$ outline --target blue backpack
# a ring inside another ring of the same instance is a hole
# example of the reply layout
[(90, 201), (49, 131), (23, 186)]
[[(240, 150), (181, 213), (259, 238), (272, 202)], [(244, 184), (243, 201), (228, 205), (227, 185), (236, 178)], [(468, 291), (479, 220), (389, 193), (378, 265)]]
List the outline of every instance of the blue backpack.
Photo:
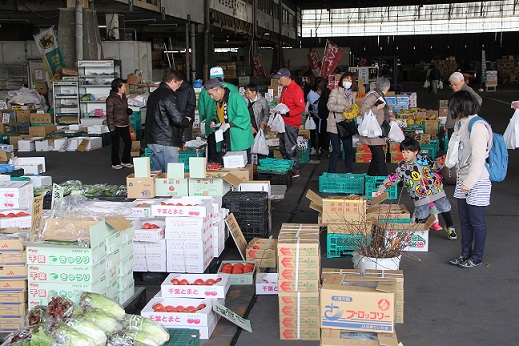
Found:
[[(486, 161), (486, 167), (490, 175), (490, 181), (495, 182), (500, 182), (504, 180), (506, 176), (508, 163), (508, 152), (503, 136), (499, 134), (492, 132), (492, 142), (490, 145), (490, 149), (486, 149), (489, 151), (489, 156)], [(484, 121), (487, 127), (491, 129), (490, 125), (484, 118), (477, 116), (470, 120), (468, 125), (469, 135), (470, 136), (473, 124), (477, 121)]]

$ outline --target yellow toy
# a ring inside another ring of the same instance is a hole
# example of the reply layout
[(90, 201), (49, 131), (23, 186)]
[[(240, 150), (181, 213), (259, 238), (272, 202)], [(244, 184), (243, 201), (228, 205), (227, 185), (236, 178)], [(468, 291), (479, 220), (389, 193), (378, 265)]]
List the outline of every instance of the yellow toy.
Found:
[(349, 112), (343, 112), (344, 117), (348, 120), (355, 119), (353, 118), (357, 117), (360, 111), (360, 107), (355, 103), (353, 103)]

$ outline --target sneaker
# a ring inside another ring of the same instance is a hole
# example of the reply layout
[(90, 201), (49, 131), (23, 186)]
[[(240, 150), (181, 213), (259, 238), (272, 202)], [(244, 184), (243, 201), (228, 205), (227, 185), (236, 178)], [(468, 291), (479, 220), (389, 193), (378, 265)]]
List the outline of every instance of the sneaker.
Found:
[(311, 155), (316, 155), (317, 153), (316, 149), (315, 148), (311, 148), (310, 156)]
[(123, 168), (123, 166), (119, 164), (120, 165), (112, 165), (112, 169), (114, 169), (118, 170)]
[(459, 267), (466, 268), (472, 268), (478, 266), (482, 264), (482, 261), (480, 260), (474, 260), (473, 258), (469, 258), (459, 264)]
[(452, 240), (456, 240), (457, 239), (457, 235), (454, 227), (446, 227), (445, 229), (448, 234), (448, 239)]
[(465, 256), (460, 255), (459, 257), (452, 259), (447, 263), (458, 266), (462, 263), (466, 261), (468, 258), (463, 257)]
[(300, 177), (300, 174), (298, 173), (293, 173), (292, 176), (292, 178), (296, 178)]
[(437, 231), (442, 231), (443, 229), (440, 224), (439, 222), (436, 222), (431, 225), (430, 230)]
[(122, 163), (121, 165), (124, 167), (128, 168), (132, 168), (135, 166), (131, 163)]

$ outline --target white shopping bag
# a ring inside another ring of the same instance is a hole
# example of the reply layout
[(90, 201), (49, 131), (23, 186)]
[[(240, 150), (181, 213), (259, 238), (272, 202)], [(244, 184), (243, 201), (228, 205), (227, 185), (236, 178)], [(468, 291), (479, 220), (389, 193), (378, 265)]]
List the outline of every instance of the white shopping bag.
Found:
[(454, 133), (449, 141), (448, 148), (446, 156), (445, 164), (448, 168), (452, 168), (456, 166), (458, 164), (459, 158), (459, 154), (460, 136), (456, 133)]
[(281, 115), (279, 113), (275, 115), (270, 125), (270, 127), (272, 131), (280, 133), (284, 133), (285, 131), (285, 124), (283, 119)]
[(269, 149), (267, 144), (266, 141), (264, 133), (262, 129), (260, 129), (256, 136), (254, 140), (254, 143), (251, 149), (251, 153), (253, 153), (263, 155), (269, 155)]
[(516, 109), (513, 116), (512, 117), (509, 122), (509, 124), (506, 129), (503, 135), (507, 149), (514, 149), (518, 147), (519, 147), (519, 109)]
[(370, 109), (369, 113), (365, 113), (362, 122), (359, 126), (358, 131), (360, 135), (365, 137), (372, 138), (376, 138), (382, 136), (382, 130), (378, 122), (376, 117)]
[(304, 128), (307, 130), (316, 130), (316, 126), (315, 122), (311, 116), (309, 115), (308, 115), (304, 124)]
[(405, 136), (403, 132), (396, 122), (391, 120), (390, 125), (390, 130), (388, 135), (388, 139), (397, 143), (398, 143), (402, 142), (405, 138)]

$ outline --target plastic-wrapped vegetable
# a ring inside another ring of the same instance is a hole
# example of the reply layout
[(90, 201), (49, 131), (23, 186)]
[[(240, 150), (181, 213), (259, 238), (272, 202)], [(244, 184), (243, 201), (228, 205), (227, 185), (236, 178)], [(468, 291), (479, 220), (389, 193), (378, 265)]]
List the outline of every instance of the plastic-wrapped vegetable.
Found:
[(51, 335), (56, 338), (59, 343), (64, 346), (96, 346), (93, 340), (88, 336), (70, 327), (63, 322), (59, 322), (51, 327)]
[(55, 296), (51, 298), (48, 304), (47, 311), (47, 317), (52, 317), (54, 320), (59, 321), (65, 318), (72, 316), (74, 308), (73, 302), (69, 299), (65, 297), (61, 296)]
[(110, 341), (122, 340), (126, 339), (132, 340), (141, 344), (148, 346), (159, 346), (163, 344), (153, 336), (148, 333), (141, 331), (134, 330), (132, 331), (123, 331), (116, 333), (110, 337)]
[(56, 344), (56, 339), (46, 333), (43, 326), (39, 326), (38, 328), (32, 331), (26, 330), (22, 330), (16, 335), (12, 338), (9, 345), (15, 345), (20, 346), (20, 345), (43, 346), (51, 346)]
[(67, 325), (78, 331), (92, 339), (96, 345), (106, 345), (107, 338), (103, 330), (90, 321), (83, 319), (69, 319), (65, 321)]
[(122, 319), (125, 315), (125, 310), (115, 301), (100, 294), (89, 292), (82, 292), (80, 299), (80, 306), (84, 308), (89, 308), (101, 310), (101, 311), (114, 317), (118, 320)]
[(124, 317), (123, 324), (124, 328), (128, 330), (134, 330), (143, 331), (148, 333), (156, 338), (160, 344), (164, 344), (168, 341), (170, 337), (169, 333), (165, 330), (163, 326), (156, 322), (144, 317), (137, 315), (129, 315), (129, 314)]
[(46, 319), (47, 313), (47, 306), (39, 305), (37, 305), (29, 310), (27, 317), (29, 327), (30, 326), (32, 326), (44, 323)]
[(127, 336), (121, 335), (120, 336), (117, 332), (116, 334), (111, 335), (106, 345), (109, 346), (146, 346), (146, 345), (140, 342), (134, 340)]
[(87, 312), (77, 318), (82, 318), (91, 322), (102, 329), (105, 334), (109, 335), (122, 330), (122, 325), (111, 315), (105, 313), (100, 310), (94, 310)]

